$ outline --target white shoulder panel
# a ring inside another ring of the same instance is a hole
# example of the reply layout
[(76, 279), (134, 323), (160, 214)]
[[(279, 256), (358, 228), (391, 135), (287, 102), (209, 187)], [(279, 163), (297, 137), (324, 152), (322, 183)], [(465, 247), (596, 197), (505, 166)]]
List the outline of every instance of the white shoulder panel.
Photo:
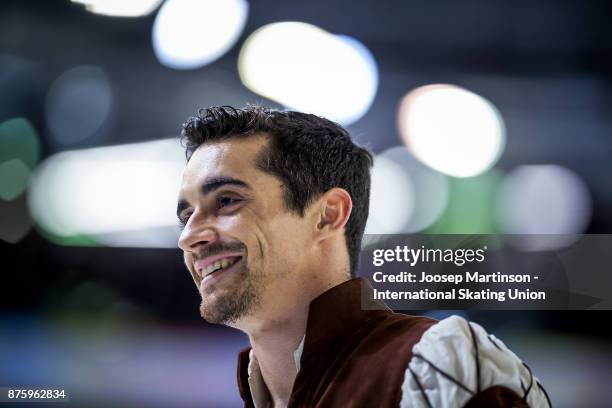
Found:
[(458, 316), (451, 316), (434, 325), (425, 332), (420, 340), (413, 348), (413, 356), (406, 371), (402, 388), (402, 399), (400, 404), (402, 408), (461, 408), (478, 392), (496, 385), (504, 386), (512, 390), (522, 397), (526, 397), (527, 404), (533, 408), (550, 406), (547, 395), (527, 366), (500, 340), (489, 334), (478, 324), (469, 322)]

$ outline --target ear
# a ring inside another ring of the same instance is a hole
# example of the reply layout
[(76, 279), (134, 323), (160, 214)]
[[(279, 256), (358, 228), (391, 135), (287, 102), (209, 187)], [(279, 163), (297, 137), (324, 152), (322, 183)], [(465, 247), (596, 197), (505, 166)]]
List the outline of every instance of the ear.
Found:
[(348, 192), (341, 188), (332, 188), (323, 194), (318, 201), (318, 222), (316, 226), (317, 234), (321, 240), (337, 233), (342, 233), (345, 226), (350, 216), (352, 209), (352, 200)]

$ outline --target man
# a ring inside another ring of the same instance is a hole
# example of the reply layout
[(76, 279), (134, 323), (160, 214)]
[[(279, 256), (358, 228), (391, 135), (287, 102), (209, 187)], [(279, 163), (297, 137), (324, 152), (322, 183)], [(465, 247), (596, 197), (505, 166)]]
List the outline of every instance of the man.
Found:
[(360, 290), (372, 291), (367, 280), (350, 278), (356, 273), (361, 241), (368, 213), (372, 157), (366, 150), (354, 144), (346, 130), (325, 119), (308, 114), (249, 106), (244, 109), (217, 107), (203, 110), (184, 124), (182, 136), (186, 149), (187, 162), (176, 212), (183, 227), (179, 242), (187, 267), (202, 297), (200, 312), (206, 321), (236, 328), (248, 334), (251, 347), (239, 354), (238, 386), (246, 407), (354, 407), (547, 406), (543, 390), (523, 363), (497, 339), (487, 335), (482, 328), (455, 317), (438, 322), (426, 318), (396, 314), (388, 310), (362, 310)]

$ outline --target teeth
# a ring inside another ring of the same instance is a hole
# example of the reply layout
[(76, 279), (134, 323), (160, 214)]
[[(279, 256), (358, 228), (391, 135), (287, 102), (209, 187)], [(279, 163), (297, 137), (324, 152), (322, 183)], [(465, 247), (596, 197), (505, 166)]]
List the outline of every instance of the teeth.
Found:
[(207, 267), (202, 270), (204, 272), (204, 276), (206, 276), (219, 269), (225, 268), (229, 266), (232, 262), (229, 258), (224, 258), (222, 259), (217, 261), (213, 263)]

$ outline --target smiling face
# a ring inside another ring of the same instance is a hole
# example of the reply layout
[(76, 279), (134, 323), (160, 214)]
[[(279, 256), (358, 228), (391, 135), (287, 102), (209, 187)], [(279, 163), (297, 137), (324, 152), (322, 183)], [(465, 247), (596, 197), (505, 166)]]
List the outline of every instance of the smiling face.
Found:
[(264, 313), (267, 309), (282, 307), (284, 302), (296, 301), (292, 297), (299, 296), (300, 283), (309, 275), (301, 272), (308, 268), (309, 256), (312, 245), (312, 230), (307, 217), (302, 217), (286, 208), (283, 198), (282, 183), (275, 177), (259, 169), (255, 162), (267, 146), (268, 140), (264, 135), (245, 138), (232, 138), (200, 146), (191, 157), (184, 172), (177, 213), (184, 227), (179, 240), (179, 247), (183, 250), (185, 263), (193, 278), (202, 298), (200, 313), (208, 322), (232, 325), (244, 317)]

